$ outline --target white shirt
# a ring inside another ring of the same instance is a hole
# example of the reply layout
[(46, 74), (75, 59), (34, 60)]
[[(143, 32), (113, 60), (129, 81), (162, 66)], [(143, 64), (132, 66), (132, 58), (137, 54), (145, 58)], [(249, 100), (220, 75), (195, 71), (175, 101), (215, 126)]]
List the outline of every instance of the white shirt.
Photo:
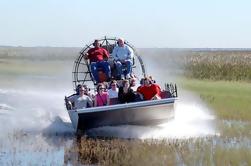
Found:
[(135, 92), (137, 92), (137, 90), (138, 86), (134, 86), (130, 88)]
[(134, 56), (133, 51), (131, 48), (126, 45), (124, 45), (124, 47), (115, 46), (114, 50), (113, 48), (112, 57), (116, 60), (132, 60), (133, 56)]
[(118, 88), (115, 89), (117, 90), (110, 89), (108, 90), (109, 98), (118, 98)]
[(75, 109), (79, 109), (86, 108), (87, 106), (87, 102), (91, 107), (92, 105), (92, 101), (90, 97), (86, 95), (80, 96), (81, 95), (77, 95), (73, 96), (70, 100), (72, 102), (74, 102), (74, 107)]

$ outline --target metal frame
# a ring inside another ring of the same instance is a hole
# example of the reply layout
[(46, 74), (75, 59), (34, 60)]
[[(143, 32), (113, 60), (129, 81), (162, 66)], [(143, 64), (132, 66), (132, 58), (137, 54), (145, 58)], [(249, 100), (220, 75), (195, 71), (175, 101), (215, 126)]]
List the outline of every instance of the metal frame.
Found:
[(169, 92), (170, 92), (171, 96), (172, 97), (173, 97), (177, 98), (178, 96), (177, 88), (176, 84), (171, 83), (167, 84), (169, 83), (165, 83), (165, 90)]

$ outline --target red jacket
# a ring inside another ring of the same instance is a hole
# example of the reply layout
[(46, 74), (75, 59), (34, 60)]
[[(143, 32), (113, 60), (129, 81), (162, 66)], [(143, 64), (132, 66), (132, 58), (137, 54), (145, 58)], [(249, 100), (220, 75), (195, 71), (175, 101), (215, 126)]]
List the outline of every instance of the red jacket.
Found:
[(87, 58), (91, 61), (89, 62), (95, 62), (102, 61), (106, 58), (109, 58), (109, 54), (108, 54), (107, 50), (101, 47), (97, 47), (99, 48), (92, 48), (88, 50), (88, 54)]
[(156, 94), (160, 95), (160, 87), (156, 84), (152, 84), (149, 86), (143, 86), (137, 90), (137, 91), (143, 95), (145, 100), (151, 100), (153, 96), (154, 97)]

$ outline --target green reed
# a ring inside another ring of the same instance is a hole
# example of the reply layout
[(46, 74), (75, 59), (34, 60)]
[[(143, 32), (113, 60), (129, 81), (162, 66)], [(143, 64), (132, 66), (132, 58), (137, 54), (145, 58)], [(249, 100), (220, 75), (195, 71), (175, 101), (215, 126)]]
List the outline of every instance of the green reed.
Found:
[(238, 145), (232, 144), (232, 140), (224, 141), (218, 141), (213, 138), (209, 138), (187, 139), (183, 140), (179, 139), (159, 140), (129, 140), (113, 139), (109, 140), (81, 138), (75, 145), (65, 150), (65, 164), (86, 164), (109, 165), (185, 165), (251, 165), (251, 160), (250, 158), (251, 152), (250, 148), (244, 145)]
[(188, 53), (188, 56), (186, 56), (185, 61), (185, 75), (190, 78), (204, 79), (221, 80), (233, 80), (237, 81), (242, 80), (246, 80), (250, 81), (251, 79), (251, 51), (211, 51), (207, 52), (205, 51), (203, 52), (192, 52)]

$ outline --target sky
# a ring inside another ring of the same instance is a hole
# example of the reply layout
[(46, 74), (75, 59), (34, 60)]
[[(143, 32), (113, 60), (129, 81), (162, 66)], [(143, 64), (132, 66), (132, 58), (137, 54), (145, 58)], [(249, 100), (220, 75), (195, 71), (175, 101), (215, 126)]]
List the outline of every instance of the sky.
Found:
[(155, 0), (126, 0), (122, 1), (116, 0), (48, 0), (0, 0), (0, 45), (17, 46), (44, 46), (67, 47), (81, 47), (97, 38), (101, 38), (105, 36), (112, 37), (123, 37), (137, 48), (239, 48), (251, 48), (251, 0)]

